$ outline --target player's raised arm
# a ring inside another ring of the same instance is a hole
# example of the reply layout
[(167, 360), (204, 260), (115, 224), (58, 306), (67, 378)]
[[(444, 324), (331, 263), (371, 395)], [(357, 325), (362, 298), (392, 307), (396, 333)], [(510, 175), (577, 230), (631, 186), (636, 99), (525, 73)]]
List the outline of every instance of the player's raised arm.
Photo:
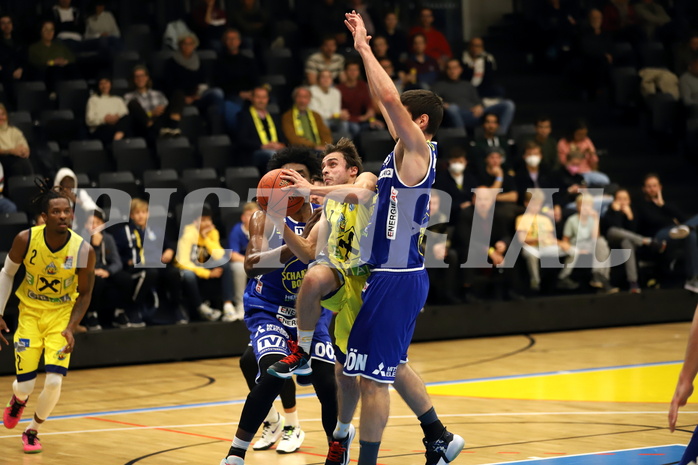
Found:
[[(84, 316), (89, 306), (91, 300), (94, 284), (95, 275), (94, 274), (96, 259), (96, 255), (93, 247), (87, 242), (83, 240), (79, 254), (88, 253), (87, 257), (86, 266), (76, 270), (78, 285), (77, 289), (78, 296), (72, 309), (69, 321), (67, 327), (61, 333), (66, 340), (66, 345), (62, 351), (67, 354), (73, 352), (75, 346), (74, 335), (77, 327)], [(77, 263), (83, 263), (79, 259)]]
[(244, 264), (245, 271), (249, 278), (262, 274), (265, 274), (278, 268), (294, 255), (285, 245), (271, 250), (270, 251), (267, 236), (272, 230), (273, 224), (266, 212), (259, 210), (253, 214), (249, 226), (250, 239), (246, 250)]

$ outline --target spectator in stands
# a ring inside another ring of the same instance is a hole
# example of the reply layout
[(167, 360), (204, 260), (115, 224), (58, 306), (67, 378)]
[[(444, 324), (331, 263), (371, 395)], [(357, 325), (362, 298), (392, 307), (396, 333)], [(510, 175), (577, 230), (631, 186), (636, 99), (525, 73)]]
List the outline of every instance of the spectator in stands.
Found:
[(515, 224), (518, 239), (522, 245), (522, 254), (526, 262), (530, 280), (530, 290), (534, 293), (540, 292), (541, 276), (540, 270), (541, 258), (547, 257), (557, 259), (563, 255), (559, 247), (554, 223), (550, 215), (550, 211), (544, 204), (545, 198), (544, 194), (536, 188), (525, 193), (523, 204), (526, 208), (525, 213), (517, 217)]
[(101, 77), (98, 82), (98, 91), (88, 99), (85, 116), (85, 120), (92, 137), (101, 140), (105, 146), (110, 146), (113, 141), (122, 139), (131, 133), (131, 124), (126, 103), (122, 97), (111, 95), (112, 82), (110, 78), (106, 77)]
[(592, 278), (589, 285), (607, 294), (616, 293), (620, 290), (610, 284), (610, 267), (604, 263), (610, 255), (610, 250), (607, 242), (604, 237), (599, 234), (599, 217), (593, 207), (593, 198), (588, 195), (579, 195), (576, 200), (577, 212), (567, 219), (564, 226), (562, 239), (559, 245), (567, 255), (565, 266), (559, 274), (557, 286), (561, 289), (576, 289), (580, 285), (571, 279), (571, 275), (576, 264), (581, 256), (593, 254), (597, 259), (593, 261), (592, 270)]
[(557, 141), (551, 136), (552, 128), (552, 124), (551, 119), (547, 116), (539, 116), (535, 122), (535, 134), (532, 136), (525, 139), (524, 144), (530, 140), (534, 141), (539, 145), (542, 155), (541, 168), (551, 171), (558, 169), (560, 167), (560, 163), (557, 150)]
[(394, 62), (387, 58), (383, 58), (379, 60), (381, 66), (391, 78), (400, 94), (407, 90), (418, 89), (422, 89), (417, 82), (417, 77), (416, 73), (405, 72), (401, 70), (397, 71)]
[[(478, 299), (473, 292), (473, 288), (477, 274), (486, 274), (490, 276), (488, 282), (494, 286), (494, 298), (499, 301), (505, 297), (511, 300), (518, 300), (522, 297), (513, 290), (514, 278), (514, 267), (495, 267), (504, 263), (504, 257), (512, 238), (512, 230), (510, 221), (495, 212), (491, 225), (488, 221), (488, 215), (492, 215), (493, 204), (496, 200), (496, 194), (483, 186), (475, 191), (473, 198), (473, 204), (462, 211), (459, 224), (456, 229), (454, 240), (460, 263), (465, 263), (463, 270), (463, 300), (467, 303), (476, 303)], [(467, 264), (470, 252), (486, 256), (488, 262), (492, 265), (485, 269), (479, 269)], [(473, 228), (479, 225), (482, 229)], [(476, 214), (479, 218), (475, 219)]]
[(559, 140), (558, 145), (558, 154), (561, 165), (567, 164), (567, 157), (571, 150), (577, 150), (584, 154), (584, 162), (579, 167), (579, 172), (584, 178), (588, 187), (603, 187), (610, 184), (610, 178), (605, 174), (598, 171), (599, 159), (594, 144), (588, 136), (588, 126), (584, 120), (579, 119), (571, 125), (566, 135)]
[(345, 61), (344, 57), (336, 52), (337, 48), (337, 42), (334, 37), (328, 36), (323, 39), (319, 51), (310, 55), (307, 60), (305, 66), (305, 71), (306, 79), (309, 85), (313, 85), (317, 84), (318, 73), (322, 70), (328, 70), (332, 73), (332, 77), (335, 82), (344, 82), (345, 78), (344, 71), (345, 65)]
[(577, 13), (572, 1), (556, 0), (546, 0), (542, 6), (540, 11), (536, 16), (536, 21), (541, 35), (540, 42), (545, 58), (551, 62), (555, 62), (563, 53), (569, 52), (574, 42), (577, 26)]
[(494, 56), (485, 51), (483, 38), (475, 37), (469, 41), (467, 50), (463, 54), (462, 61), (465, 66), (465, 70), (463, 78), (469, 81), (477, 89), (480, 96), (484, 98), (500, 98), (504, 96), (504, 89), (497, 84), (496, 73), (497, 75), (497, 65)]
[(686, 42), (682, 43), (676, 53), (676, 57), (675, 70), (676, 74), (680, 76), (687, 71), (690, 64), (693, 60), (698, 59), (698, 31), (692, 33)]
[(53, 6), (53, 20), (55, 24), (56, 37), (67, 45), (74, 51), (79, 51), (85, 29), (84, 20), (80, 11), (77, 7), (71, 6), (71, 0), (57, 0), (57, 4)]
[(228, 130), (234, 130), (238, 116), (243, 107), (251, 98), (252, 89), (259, 84), (260, 74), (256, 61), (252, 58), (241, 53), (242, 36), (237, 29), (227, 28), (223, 34), (222, 39), (222, 50), (217, 59), (213, 79), (213, 85), (222, 89), (225, 95), (224, 112), (226, 125)]
[(7, 111), (5, 106), (0, 103), (0, 163), (3, 165), (5, 174), (8, 178), (14, 176), (28, 176), (33, 174), (33, 170), (31, 162), (29, 161), (30, 151), (27, 141), (22, 132), (16, 127), (9, 124)]
[(0, 83), (4, 88), (5, 97), (8, 103), (14, 104), (15, 100), (15, 89), (14, 84), (23, 78), (26, 61), (26, 45), (16, 37), (14, 30), (12, 17), (8, 14), (0, 14)]
[(505, 155), (503, 148), (499, 147), (491, 147), (488, 152), (485, 158), (484, 170), (481, 173), (478, 178), (479, 185), (493, 189), (502, 189), (502, 191), (496, 195), (496, 202), (501, 202), (515, 204), (518, 199), (518, 195), (515, 178), (508, 173), (504, 171), (503, 166)]
[(416, 75), (417, 81), (420, 86), (428, 88), (435, 83), (438, 77), (440, 69), (439, 64), (436, 60), (425, 53), (426, 49), (426, 37), (422, 34), (414, 34), (411, 39), (412, 47), (412, 52), (408, 57), (405, 63), (406, 71)]
[(638, 18), (634, 9), (629, 0), (610, 0), (605, 6), (603, 10), (603, 29), (613, 35), (616, 41), (626, 41), (636, 44), (645, 38), (642, 30), (638, 24)]
[[(666, 241), (671, 249), (680, 248), (684, 251), (681, 255), (685, 258), (687, 279), (684, 288), (698, 294), (698, 236), (695, 228), (698, 224), (698, 215), (690, 218), (681, 212), (674, 204), (666, 202), (663, 197), (663, 187), (657, 174), (652, 173), (645, 176), (643, 187), (643, 199), (637, 203), (636, 211), (638, 219), (638, 231), (641, 235), (653, 238), (658, 241)], [(685, 225), (679, 231), (683, 230), (683, 234), (679, 235), (673, 234), (672, 230), (678, 225)]]
[(318, 151), (323, 151), (326, 144), (332, 143), (332, 135), (329, 129), (325, 124), (320, 114), (308, 109), (312, 96), (310, 90), (306, 87), (302, 86), (294, 89), (292, 96), (294, 103), (291, 109), (290, 109), (282, 115), (282, 128), (286, 139), (290, 145), (309, 147), (313, 148)]
[(484, 115), (482, 126), (483, 131), (482, 136), (477, 136), (470, 144), (472, 148), (470, 160), (472, 167), (480, 174), (484, 169), (484, 158), (489, 153), (489, 149), (495, 147), (500, 147), (504, 149), (504, 154), (505, 160), (502, 161), (508, 165), (511, 164), (513, 158), (512, 149), (513, 142), (503, 137), (505, 134), (500, 127), (498, 115), (488, 113)]
[(230, 21), (232, 26), (238, 29), (245, 38), (253, 39), (255, 54), (259, 56), (265, 45), (269, 41), (271, 29), (268, 12), (260, 4), (259, 0), (240, 0), (238, 6), (231, 10), (231, 16)]
[(362, 16), (368, 34), (375, 38), (377, 32), (376, 23), (376, 17), (374, 13), (374, 9), (368, 5), (368, 2), (364, 0), (348, 0), (347, 5), (347, 11), (355, 11)]
[[(337, 44), (344, 45), (347, 41), (346, 29), (342, 23), (338, 18), (343, 19), (346, 11), (346, 4), (337, 0), (322, 0), (313, 3), (312, 7), (309, 12), (309, 21), (307, 25), (311, 34), (316, 43), (321, 41), (329, 37), (333, 37)], [(308, 82), (312, 85), (314, 83)]]
[(281, 123), (278, 118), (268, 112), (269, 92), (266, 87), (256, 87), (252, 92), (252, 100), (248, 111), (243, 111), (239, 116), (237, 135), (238, 147), (241, 153), (241, 165), (253, 165), (257, 167), (261, 175), (266, 174), (268, 161), (275, 152), (286, 146)]
[[(84, 37), (89, 47), (103, 51), (112, 55), (116, 52), (121, 49), (121, 33), (114, 16), (111, 12), (106, 10), (107, 0), (98, 0), (92, 3), (94, 9), (94, 13), (86, 18), (86, 28)], [(97, 46), (89, 46), (90, 42), (95, 42)]]
[(179, 49), (165, 64), (165, 87), (172, 105), (179, 108), (183, 101), (184, 105), (195, 105), (201, 114), (206, 118), (210, 116), (209, 112), (222, 114), (224, 97), (223, 91), (218, 87), (208, 87), (204, 70), (195, 51), (200, 44), (195, 35), (186, 35), (179, 39)]
[(629, 193), (626, 189), (620, 189), (615, 192), (613, 201), (603, 216), (602, 226), (605, 230), (605, 236), (612, 247), (619, 247), (630, 251), (629, 259), (625, 263), (625, 270), (630, 293), (640, 293), (636, 255), (636, 247), (651, 246), (659, 252), (663, 252), (666, 247), (666, 241), (659, 241), (649, 237), (645, 237), (637, 233), (637, 219), (631, 205), (631, 199)]
[[(90, 331), (101, 330), (103, 323), (113, 324), (118, 327), (129, 327), (125, 311), (127, 301), (132, 289), (131, 275), (124, 271), (122, 262), (113, 236), (107, 232), (101, 229), (105, 223), (103, 213), (95, 211), (88, 216), (84, 226), (83, 236), (94, 248), (96, 257), (93, 296), (83, 321), (84, 326)], [(112, 313), (106, 312), (113, 309)]]
[(397, 14), (391, 11), (385, 14), (380, 34), (385, 37), (388, 44), (388, 51), (394, 63), (403, 62), (407, 57), (408, 49), (407, 51), (408, 41), (407, 36), (403, 30), (399, 28), (399, 22)]
[(348, 112), (349, 116), (348, 122), (350, 135), (355, 138), (361, 130), (368, 129), (379, 129), (383, 127), (383, 123), (376, 119), (376, 114), (368, 85), (361, 77), (361, 73), (360, 64), (356, 62), (348, 62), (345, 67), (345, 81), (337, 86), (342, 96), (342, 108)]
[(43, 21), (41, 28), (41, 37), (39, 41), (31, 45), (28, 50), (28, 61), (32, 66), (37, 78), (45, 81), (49, 91), (53, 92), (55, 88), (55, 83), (60, 80), (67, 80), (76, 78), (78, 74), (75, 65), (75, 56), (71, 50), (59, 40), (54, 40), (55, 28), (53, 21)]
[[(447, 60), (453, 56), (449, 43), (443, 33), (433, 27), (434, 17), (432, 8), (422, 8), (419, 12), (419, 24), (410, 29), (409, 34), (411, 37), (420, 34), (424, 37), (425, 42), (424, 53), (435, 60), (439, 65), (440, 69), (443, 69)], [(414, 47), (414, 40), (412, 52), (417, 53)]]
[(17, 206), (11, 200), (3, 196), (5, 179), (4, 170), (1, 162), (0, 164), (0, 214), (9, 213), (13, 213), (17, 211)]
[(613, 41), (611, 35), (602, 29), (603, 15), (599, 9), (591, 9), (588, 14), (588, 27), (584, 28), (580, 34), (579, 41), (579, 56), (578, 63), (573, 68), (573, 78), (584, 93), (584, 97), (594, 99), (600, 91), (610, 83), (611, 77), (611, 66), (613, 62)]
[(444, 110), (449, 116), (454, 126), (467, 128), (472, 133), (475, 127), (482, 123), (482, 119), (485, 113), (496, 114), (501, 124), (502, 133), (507, 133), (513, 120), (515, 111), (515, 104), (510, 100), (504, 100), (493, 105), (485, 106), (479, 96), (474, 86), (467, 81), (461, 79), (463, 69), (458, 59), (447, 60), (446, 67), (446, 77), (433, 85), (432, 90), (438, 94), (444, 101)]
[(448, 163), (446, 171), (437, 171), (436, 179), (434, 184), (434, 188), (446, 193), (451, 200), (451, 208), (449, 220), (449, 224), (455, 226), (458, 224), (460, 215), (462, 211), (472, 205), (473, 190), (478, 187), (477, 179), (470, 172), (466, 170), (467, 164), (466, 150), (461, 147), (454, 147), (448, 154)]
[(54, 179), (54, 186), (61, 186), (64, 190), (71, 203), (72, 208), (75, 212), (74, 225), (77, 230), (85, 222), (87, 218), (92, 212), (97, 211), (104, 213), (102, 209), (98, 207), (94, 200), (85, 189), (79, 187), (77, 177), (73, 170), (66, 167), (59, 169)]
[(671, 22), (671, 18), (662, 5), (654, 0), (644, 0), (635, 4), (634, 7), (639, 24), (644, 30), (645, 37), (651, 40), (655, 38), (660, 40), (668, 35), (665, 31), (665, 26)]
[[(203, 296), (211, 297), (211, 301), (222, 301), (224, 314), (235, 315), (233, 303), (233, 279), (222, 247), (220, 243), (220, 235), (212, 220), (212, 210), (206, 205), (203, 209), (201, 216), (185, 227), (182, 235), (177, 243), (176, 264), (181, 273), (185, 299), (191, 316), (197, 312), (203, 320), (216, 321), (221, 317), (221, 311), (211, 307), (211, 302), (203, 300)], [(210, 259), (218, 265), (211, 269), (207, 263)]]
[(324, 122), (332, 132), (338, 133), (345, 137), (350, 137), (348, 123), (350, 116), (347, 110), (342, 108), (342, 94), (333, 84), (332, 75), (329, 70), (323, 70), (319, 72), (318, 80), (318, 84), (309, 87), (312, 97), (310, 102), (309, 109), (321, 115)]
[(524, 204), (526, 196), (526, 192), (533, 189), (555, 188), (556, 184), (550, 172), (545, 165), (542, 165), (543, 156), (540, 145), (534, 140), (528, 140), (525, 144), (525, 149), (523, 155), (523, 165), (516, 171), (515, 182), (517, 187), (518, 197), (518, 202)]
[(133, 69), (132, 82), (135, 89), (124, 96), (131, 118), (135, 133), (139, 137), (144, 137), (153, 145), (156, 137), (160, 135), (165, 136), (177, 136), (181, 134), (179, 127), (183, 106), (181, 99), (175, 102), (179, 107), (172, 105), (161, 91), (152, 89), (152, 82), (147, 68), (140, 64)]
[(228, 239), (228, 247), (231, 251), (231, 261), (230, 265), (232, 273), (234, 294), (233, 301), (235, 308), (235, 312), (231, 314), (224, 314), (221, 321), (233, 321), (243, 319), (244, 315), (243, 296), (248, 280), (244, 267), (244, 260), (245, 254), (249, 240), (249, 223), (251, 218), (255, 211), (259, 210), (259, 205), (255, 202), (248, 202), (243, 206), (243, 210), (239, 222), (231, 229)]
[(389, 45), (387, 39), (383, 36), (376, 36), (371, 39), (371, 45), (374, 55), (379, 62), (382, 59), (388, 59), (392, 61), (394, 59), (389, 52)]
[(554, 197), (555, 205), (555, 219), (557, 223), (562, 220), (562, 211), (574, 202), (578, 195), (585, 191), (587, 186), (584, 178), (579, 171), (581, 166), (585, 160), (585, 155), (578, 150), (573, 150), (567, 155), (566, 164), (562, 166), (552, 175), (558, 189), (558, 194)]
[[(428, 231), (438, 234), (434, 239), (430, 238), (427, 241), (427, 247), (425, 251), (425, 261), (430, 279), (429, 299), (430, 303), (443, 304), (462, 304), (462, 300), (455, 294), (458, 284), (459, 267), (457, 251), (451, 245), (455, 228), (451, 225), (446, 213), (442, 207), (441, 198), (443, 194), (436, 190), (432, 190), (429, 200), (429, 208), (430, 214)], [(443, 262), (448, 263), (448, 268), (443, 268)], [(430, 266), (431, 263), (439, 264), (439, 267)]]
[(216, 0), (198, 0), (197, 4), (191, 13), (195, 33), (201, 38), (204, 48), (213, 49), (220, 52), (221, 48), (220, 38), (224, 31), (227, 23), (227, 17), (225, 11), (219, 7)]
[(680, 87), (680, 94), (683, 104), (688, 107), (698, 105), (698, 57), (690, 62), (688, 70), (681, 75), (679, 83)]

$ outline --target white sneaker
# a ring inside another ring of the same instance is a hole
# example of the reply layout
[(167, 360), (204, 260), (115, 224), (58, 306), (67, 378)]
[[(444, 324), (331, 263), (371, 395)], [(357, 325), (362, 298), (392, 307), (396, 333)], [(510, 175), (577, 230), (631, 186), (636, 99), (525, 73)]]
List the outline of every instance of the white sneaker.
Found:
[(241, 458), (236, 456), (228, 456), (227, 458), (222, 460), (220, 464), (221, 465), (244, 465), (244, 459)]
[(686, 225), (681, 225), (674, 227), (669, 231), (669, 235), (671, 239), (678, 240), (685, 239), (690, 233), (690, 227)]
[(231, 322), (236, 320), (236, 318), (235, 307), (231, 304), (233, 303), (225, 303), (223, 309), (223, 315), (221, 319), (221, 321), (226, 322)]
[(245, 312), (244, 306), (243, 304), (239, 304), (236, 308), (236, 318), (239, 320), (244, 320)]
[(221, 310), (216, 309), (212, 309), (207, 303), (202, 303), (198, 309), (200, 315), (205, 319), (209, 321), (215, 321), (219, 320), (222, 314)]
[(698, 277), (695, 277), (685, 282), (684, 289), (685, 289), (691, 292), (698, 294)]
[(279, 415), (278, 421), (274, 423), (264, 421), (263, 426), (264, 426), (262, 436), (253, 446), (253, 450), (266, 450), (273, 446), (277, 442), (284, 432), (285, 417)]
[(295, 452), (300, 448), (303, 442), (305, 434), (299, 426), (286, 426), (283, 430), (283, 436), (276, 449), (276, 452), (280, 454), (287, 454)]

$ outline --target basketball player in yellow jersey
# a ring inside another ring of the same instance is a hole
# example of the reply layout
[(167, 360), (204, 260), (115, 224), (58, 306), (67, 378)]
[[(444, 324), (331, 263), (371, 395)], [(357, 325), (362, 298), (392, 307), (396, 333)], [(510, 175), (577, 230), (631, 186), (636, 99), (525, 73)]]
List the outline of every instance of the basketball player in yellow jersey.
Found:
[(9, 331), (2, 317), (11, 291), (13, 279), (21, 263), (25, 264), (26, 276), (16, 293), (19, 300), (19, 324), (14, 336), (16, 378), (13, 384), (13, 396), (4, 411), (3, 422), (6, 428), (14, 428), (19, 421), (29, 396), (34, 389), (40, 357), (43, 351), (46, 374), (44, 388), (38, 398), (33, 419), (22, 435), (24, 453), (40, 453), (42, 449), (37, 433), (40, 426), (52, 412), (60, 396), (62, 378), (66, 375), (71, 354), (75, 346), (74, 332), (89, 306), (94, 280), (95, 253), (91, 245), (69, 228), (73, 219), (73, 212), (70, 201), (60, 189), (43, 184), (41, 194), (38, 199), (45, 224), (20, 232), (15, 238), (8, 256), (0, 273), (0, 330)]

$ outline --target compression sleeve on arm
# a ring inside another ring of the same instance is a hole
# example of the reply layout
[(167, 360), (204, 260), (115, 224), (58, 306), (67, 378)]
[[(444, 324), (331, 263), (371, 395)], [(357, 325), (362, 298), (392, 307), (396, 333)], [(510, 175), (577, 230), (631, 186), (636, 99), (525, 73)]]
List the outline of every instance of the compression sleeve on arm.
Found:
[(5, 260), (4, 266), (0, 272), (0, 316), (4, 315), (5, 308), (11, 292), (13, 283), (13, 279), (19, 268), (20, 264), (15, 263), (7, 256)]

